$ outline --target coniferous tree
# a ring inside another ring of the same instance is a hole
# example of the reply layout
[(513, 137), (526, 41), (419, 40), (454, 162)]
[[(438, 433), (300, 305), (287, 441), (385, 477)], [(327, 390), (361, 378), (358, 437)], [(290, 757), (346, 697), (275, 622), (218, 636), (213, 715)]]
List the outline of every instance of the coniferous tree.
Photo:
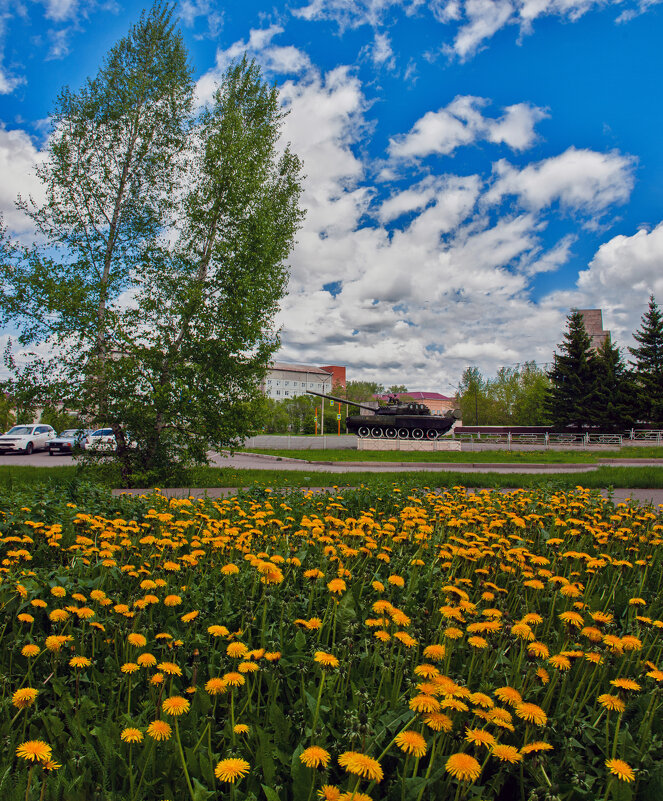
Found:
[(597, 393), (597, 357), (591, 346), (591, 340), (585, 329), (583, 318), (579, 311), (574, 310), (567, 317), (568, 330), (564, 335), (564, 341), (559, 345), (560, 353), (555, 353), (553, 367), (548, 373), (551, 383), (546, 399), (546, 408), (553, 425), (561, 429), (569, 427), (580, 429), (593, 423)]
[(653, 296), (651, 294), (647, 312), (642, 316), (640, 329), (633, 334), (634, 339), (639, 343), (638, 347), (628, 348), (633, 360), (637, 397), (637, 415), (639, 419), (655, 422), (663, 422), (663, 316)]
[(609, 333), (597, 353), (597, 378), (593, 422), (602, 431), (610, 431), (621, 432), (633, 426), (636, 418), (635, 409), (635, 395), (632, 375), (623, 360), (620, 349), (612, 343)]

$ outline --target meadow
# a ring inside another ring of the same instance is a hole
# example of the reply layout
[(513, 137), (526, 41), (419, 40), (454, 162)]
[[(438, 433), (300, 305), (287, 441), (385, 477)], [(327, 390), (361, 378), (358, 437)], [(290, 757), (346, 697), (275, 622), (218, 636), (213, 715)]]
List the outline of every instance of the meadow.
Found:
[(112, 498), (100, 488), (65, 497), (36, 488), (0, 494), (2, 735), (0, 798), (9, 801), (171, 801), (217, 799), (283, 801), (341, 800), (568, 801), (587, 799), (650, 801), (663, 797), (662, 643), (663, 521), (658, 509), (613, 503), (586, 489), (520, 489), (513, 492), (405, 489), (395, 486), (344, 490), (332, 495), (278, 494), (264, 488), (223, 500), (168, 499), (160, 495)]

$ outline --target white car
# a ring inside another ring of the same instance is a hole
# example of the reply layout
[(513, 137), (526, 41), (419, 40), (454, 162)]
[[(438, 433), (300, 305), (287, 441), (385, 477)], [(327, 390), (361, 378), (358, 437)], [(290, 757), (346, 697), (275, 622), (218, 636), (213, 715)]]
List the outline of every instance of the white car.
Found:
[(86, 450), (105, 450), (112, 451), (116, 450), (117, 445), (115, 436), (113, 432), (112, 428), (102, 428), (94, 431), (87, 437), (87, 441), (83, 444)]
[(13, 427), (6, 433), (0, 436), (0, 453), (13, 452), (22, 452), (29, 455), (34, 451), (41, 450), (47, 450), (49, 446), (49, 441), (57, 436), (57, 432), (49, 425), (18, 425)]

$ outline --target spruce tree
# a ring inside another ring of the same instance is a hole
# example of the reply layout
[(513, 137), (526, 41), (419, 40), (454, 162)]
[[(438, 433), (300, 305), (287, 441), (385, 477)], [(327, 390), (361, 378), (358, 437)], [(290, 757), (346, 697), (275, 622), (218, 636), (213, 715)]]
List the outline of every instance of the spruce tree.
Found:
[(560, 353), (555, 353), (553, 367), (548, 373), (551, 383), (546, 399), (546, 409), (553, 425), (561, 430), (568, 427), (574, 427), (579, 430), (585, 426), (593, 424), (597, 394), (597, 357), (591, 346), (591, 340), (585, 329), (583, 318), (579, 311), (573, 310), (567, 317), (568, 330), (564, 335), (564, 340), (559, 346)]
[(620, 349), (612, 343), (609, 333), (597, 353), (597, 372), (596, 395), (594, 405), (594, 424), (602, 431), (622, 432), (633, 426), (636, 418), (635, 404), (635, 391), (632, 375), (623, 360)]
[(640, 329), (633, 334), (634, 339), (639, 343), (639, 347), (627, 348), (633, 358), (637, 396), (637, 415), (639, 419), (654, 422), (663, 422), (663, 316), (653, 295), (650, 295), (648, 311), (642, 316)]

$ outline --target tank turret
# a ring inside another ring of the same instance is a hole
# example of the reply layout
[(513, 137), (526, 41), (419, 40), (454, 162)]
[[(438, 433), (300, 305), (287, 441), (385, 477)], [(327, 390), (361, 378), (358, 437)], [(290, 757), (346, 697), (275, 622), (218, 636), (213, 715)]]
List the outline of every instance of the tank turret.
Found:
[(314, 395), (368, 411), (371, 415), (350, 415), (346, 417), (346, 431), (362, 438), (411, 439), (420, 440), (425, 439), (434, 440), (448, 432), (460, 415), (457, 410), (451, 410), (443, 415), (432, 415), (429, 408), (422, 403), (414, 402), (402, 403), (392, 394), (387, 403), (374, 408), (365, 404), (309, 390), (308, 394)]

